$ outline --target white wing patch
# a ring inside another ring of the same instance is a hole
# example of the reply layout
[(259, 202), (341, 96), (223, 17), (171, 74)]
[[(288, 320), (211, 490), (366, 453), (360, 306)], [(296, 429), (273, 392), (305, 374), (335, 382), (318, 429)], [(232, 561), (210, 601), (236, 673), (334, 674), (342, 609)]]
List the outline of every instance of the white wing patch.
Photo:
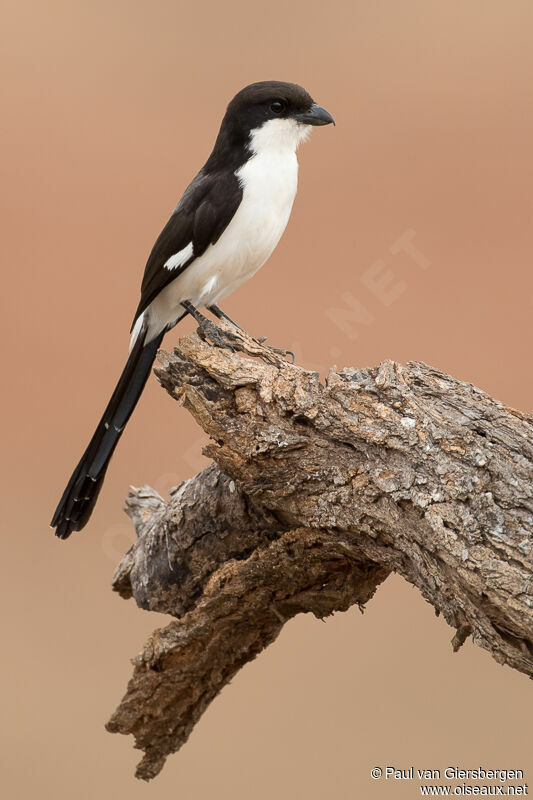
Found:
[(165, 262), (164, 267), (170, 271), (179, 267), (183, 265), (193, 254), (193, 244), (191, 241), (187, 246), (172, 256)]

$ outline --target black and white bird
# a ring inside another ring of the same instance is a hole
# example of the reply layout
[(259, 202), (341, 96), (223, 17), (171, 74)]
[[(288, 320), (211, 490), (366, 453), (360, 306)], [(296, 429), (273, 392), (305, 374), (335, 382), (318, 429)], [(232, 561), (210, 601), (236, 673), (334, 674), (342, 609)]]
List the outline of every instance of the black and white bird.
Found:
[(297, 190), (298, 167), (296, 149), (313, 127), (333, 123), (333, 117), (315, 102), (301, 86), (284, 82), (266, 81), (252, 84), (241, 90), (229, 104), (211, 155), (188, 187), (156, 241), (147, 262), (141, 288), (141, 298), (133, 321), (129, 358), (90, 443), (73, 473), (50, 523), (61, 540), (84, 527), (92, 513), (112, 454), (143, 389), (164, 334), (189, 313), (216, 339), (217, 328), (198, 311), (198, 307), (206, 307), (218, 317), (227, 316), (216, 305), (256, 273), (273, 252), (287, 225)]

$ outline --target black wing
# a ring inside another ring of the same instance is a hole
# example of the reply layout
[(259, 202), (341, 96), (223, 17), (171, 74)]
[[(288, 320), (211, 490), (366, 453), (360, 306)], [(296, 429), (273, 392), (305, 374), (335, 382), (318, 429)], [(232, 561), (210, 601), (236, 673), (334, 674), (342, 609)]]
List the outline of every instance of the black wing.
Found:
[[(201, 171), (191, 183), (156, 241), (147, 262), (141, 287), (141, 298), (133, 321), (132, 328), (138, 318), (163, 288), (171, 282), (198, 258), (203, 254), (209, 245), (217, 241), (233, 217), (242, 199), (242, 189), (239, 181), (233, 172), (206, 174)], [(192, 242), (193, 254), (184, 264), (174, 269), (168, 269), (163, 266), (171, 256), (188, 246)]]

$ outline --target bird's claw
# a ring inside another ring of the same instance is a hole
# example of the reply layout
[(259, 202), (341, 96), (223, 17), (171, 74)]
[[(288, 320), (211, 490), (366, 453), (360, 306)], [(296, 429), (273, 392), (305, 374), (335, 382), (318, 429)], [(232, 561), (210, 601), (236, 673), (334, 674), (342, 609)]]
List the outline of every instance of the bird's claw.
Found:
[(205, 319), (199, 323), (198, 330), (203, 339), (211, 342), (214, 346), (225, 349), (229, 349), (231, 352), (235, 352), (235, 348), (227, 341), (227, 338), (215, 324), (207, 319)]
[(293, 351), (286, 349), (282, 348), (278, 348), (270, 345), (266, 345), (265, 343), (268, 337), (264, 336), (257, 339), (256, 341), (260, 344), (271, 350), (276, 353), (285, 357), (290, 356), (292, 365), (295, 363), (295, 355)]

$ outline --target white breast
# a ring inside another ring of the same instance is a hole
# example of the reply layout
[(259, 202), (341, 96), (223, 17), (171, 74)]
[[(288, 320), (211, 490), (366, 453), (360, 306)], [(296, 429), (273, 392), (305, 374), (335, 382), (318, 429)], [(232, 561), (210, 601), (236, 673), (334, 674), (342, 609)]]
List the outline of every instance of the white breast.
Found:
[(288, 221), (297, 189), (298, 171), (296, 147), (306, 135), (306, 128), (290, 120), (270, 120), (251, 134), (250, 145), (253, 155), (236, 173), (243, 190), (243, 198), (233, 218), (217, 242), (211, 246), (180, 275), (162, 291), (149, 307), (149, 329), (152, 334), (175, 322), (182, 313), (181, 300), (188, 300), (195, 306), (208, 306), (216, 303), (231, 293), (256, 272), (266, 261), (280, 240)]
[(236, 173), (243, 188), (243, 198), (235, 215), (220, 241), (228, 251), (224, 267), (220, 273), (219, 285), (216, 296), (217, 300), (225, 297), (256, 272), (267, 260), (277, 245), (288, 223), (297, 189), (298, 165), (295, 151), (262, 149), (258, 152)]

